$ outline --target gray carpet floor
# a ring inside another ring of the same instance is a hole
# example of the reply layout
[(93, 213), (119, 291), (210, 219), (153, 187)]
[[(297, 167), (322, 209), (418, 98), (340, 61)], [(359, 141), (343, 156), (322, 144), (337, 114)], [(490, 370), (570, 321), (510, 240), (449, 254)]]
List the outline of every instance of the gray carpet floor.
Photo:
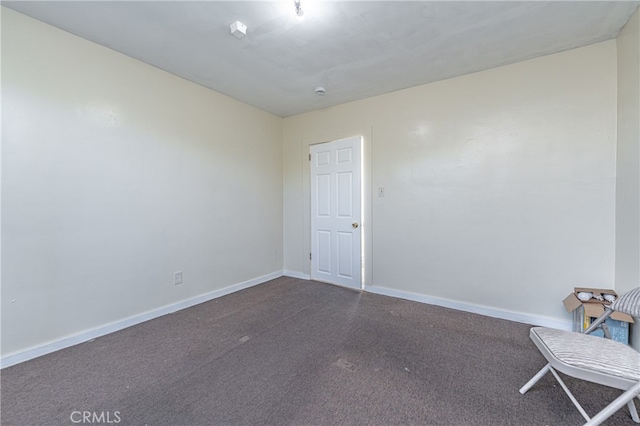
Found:
[[(74, 411), (104, 413), (103, 424), (142, 425), (580, 425), (584, 421), (559, 386), (548, 375), (523, 396), (517, 390), (545, 364), (528, 337), (528, 325), (377, 295), (357, 292), (334, 286), (284, 277), (60, 351), (4, 369), (1, 373), (1, 425), (72, 425), (82, 417)], [(619, 391), (567, 378), (567, 383), (590, 413), (595, 413), (618, 395)], [(634, 425), (624, 409), (608, 420), (607, 425)]]

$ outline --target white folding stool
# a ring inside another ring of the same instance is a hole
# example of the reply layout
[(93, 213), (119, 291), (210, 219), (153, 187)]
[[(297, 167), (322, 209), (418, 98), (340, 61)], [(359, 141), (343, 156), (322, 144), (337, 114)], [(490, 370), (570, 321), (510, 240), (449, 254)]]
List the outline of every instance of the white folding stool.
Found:
[[(523, 395), (548, 372), (551, 372), (578, 410), (587, 421), (586, 425), (598, 425), (626, 404), (629, 408), (631, 416), (636, 423), (640, 423), (640, 419), (634, 404), (633, 397), (640, 397), (640, 353), (625, 344), (604, 338), (589, 335), (615, 311), (626, 313), (634, 317), (640, 317), (640, 286), (618, 298), (606, 310), (584, 333), (578, 333), (542, 327), (533, 327), (530, 331), (531, 339), (549, 363), (519, 390)], [(623, 390), (622, 394), (592, 418), (590, 418), (563, 381), (557, 371), (572, 377)]]

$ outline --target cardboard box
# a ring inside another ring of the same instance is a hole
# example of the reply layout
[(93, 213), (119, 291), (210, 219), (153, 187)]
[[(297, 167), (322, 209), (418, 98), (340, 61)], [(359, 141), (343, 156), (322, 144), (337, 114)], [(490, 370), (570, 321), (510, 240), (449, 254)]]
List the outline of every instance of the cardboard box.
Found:
[[(610, 304), (607, 300), (601, 301), (595, 297), (587, 301), (581, 301), (576, 295), (581, 292), (586, 292), (593, 293), (594, 296), (603, 296), (606, 294), (611, 294), (617, 297), (617, 293), (613, 290), (609, 289), (583, 288), (574, 288), (574, 292), (567, 296), (563, 301), (564, 306), (568, 311), (573, 313), (573, 331), (579, 332), (583, 332), (590, 326), (591, 322), (601, 315)], [(614, 312), (606, 322), (613, 340), (628, 344), (629, 342), (629, 324), (634, 322), (633, 318), (626, 314), (619, 312)], [(591, 333), (597, 336), (603, 336), (603, 332), (600, 328)]]

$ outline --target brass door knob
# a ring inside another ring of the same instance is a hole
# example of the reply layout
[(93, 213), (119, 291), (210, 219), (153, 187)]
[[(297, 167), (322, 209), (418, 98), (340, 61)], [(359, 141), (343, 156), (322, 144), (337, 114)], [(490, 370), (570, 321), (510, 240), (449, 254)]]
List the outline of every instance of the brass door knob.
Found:
[(355, 229), (356, 228), (358, 228), (359, 224), (357, 222), (353, 222), (355, 223), (352, 223), (352, 227)]

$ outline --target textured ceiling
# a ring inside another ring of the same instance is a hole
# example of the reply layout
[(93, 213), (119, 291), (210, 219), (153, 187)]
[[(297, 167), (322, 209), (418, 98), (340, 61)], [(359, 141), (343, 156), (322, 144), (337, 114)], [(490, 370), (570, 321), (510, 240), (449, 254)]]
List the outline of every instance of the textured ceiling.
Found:
[[(469, 73), (615, 38), (638, 6), (638, 1), (573, 1), (563, 2), (445, 1), (335, 1), (301, 0), (305, 15), (301, 22), (295, 15), (293, 0), (274, 1), (112, 1), (40, 1), (1, 2), (5, 6), (262, 109), (284, 117)], [(229, 25), (237, 19), (248, 26), (247, 36), (239, 40), (230, 35)], [(325, 86), (327, 94), (323, 98), (314, 94), (315, 86)]]

